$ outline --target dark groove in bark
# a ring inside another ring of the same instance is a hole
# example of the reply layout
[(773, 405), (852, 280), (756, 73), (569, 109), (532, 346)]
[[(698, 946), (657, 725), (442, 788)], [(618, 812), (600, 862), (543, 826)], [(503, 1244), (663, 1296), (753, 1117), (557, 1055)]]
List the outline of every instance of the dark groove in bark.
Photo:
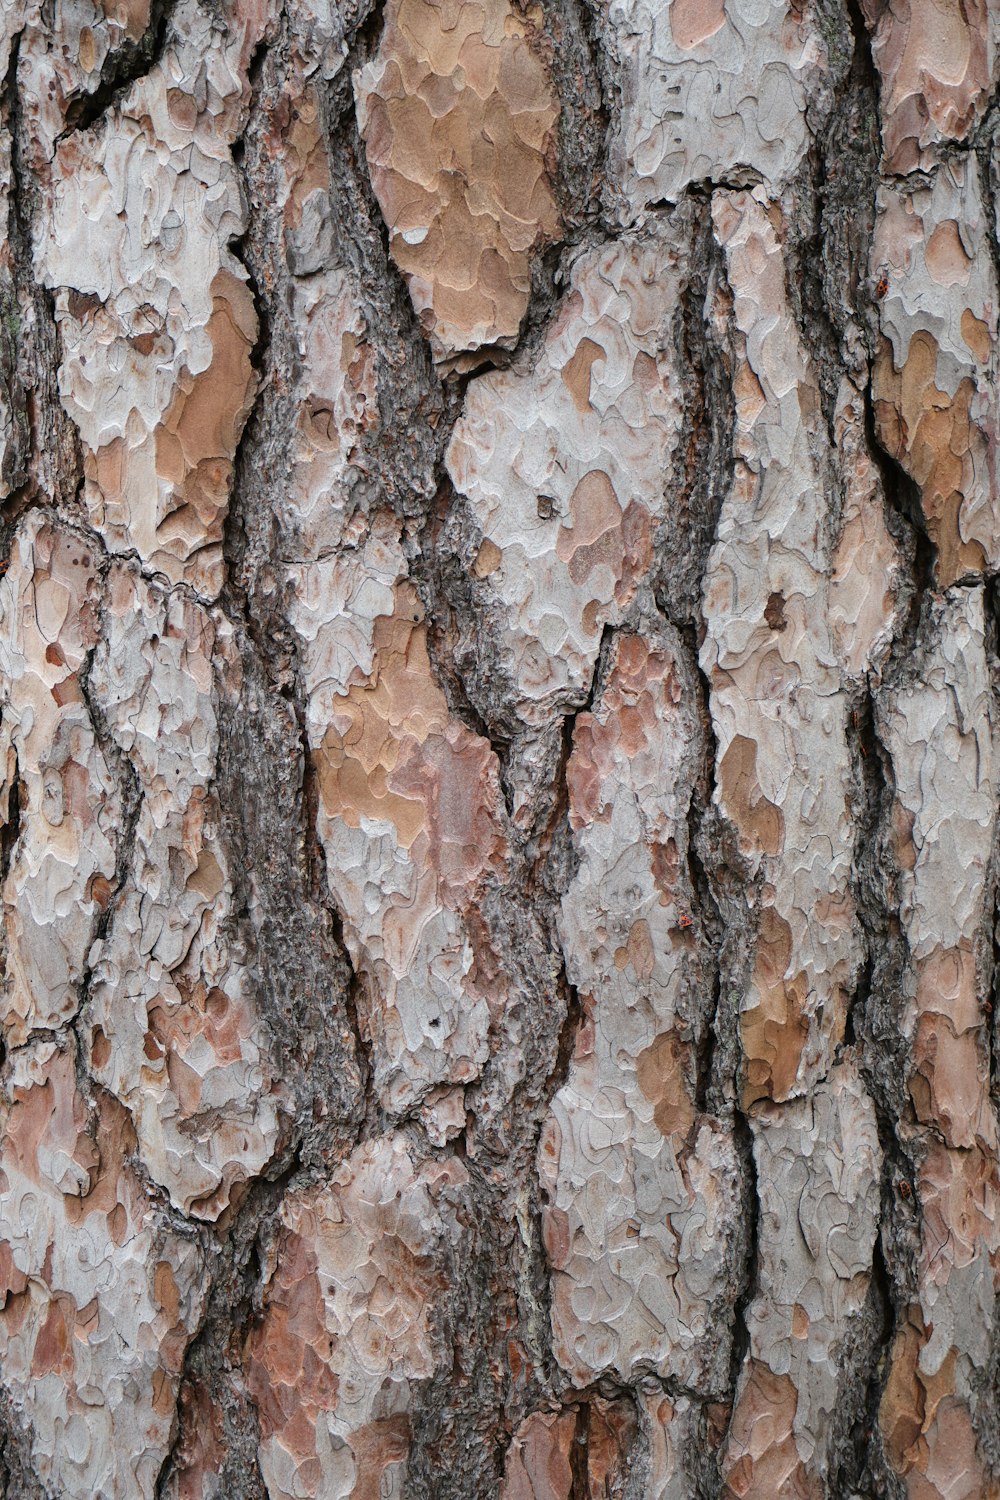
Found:
[(590, 1500), (590, 1491), (587, 1472), (590, 1408), (589, 1403), (583, 1401), (576, 1410), (576, 1425), (571, 1447), (570, 1460), (572, 1478), (569, 1500)]
[(13, 1401), (4, 1389), (0, 1388), (0, 1493), (4, 1500), (58, 1500), (52, 1491), (45, 1486), (33, 1471), (31, 1453), (30, 1435)]
[(866, 87), (874, 95), (875, 114), (877, 122), (881, 120), (881, 99), (882, 85), (881, 76), (875, 64), (872, 42), (861, 6), (861, 0), (845, 0), (846, 13), (854, 43), (853, 66)]
[[(286, 1153), (280, 1171), (268, 1170), (250, 1182), (246, 1198), (224, 1231), (202, 1226), (200, 1235), (211, 1277), (211, 1286), (200, 1322), (185, 1351), (178, 1389), (178, 1407), (184, 1387), (196, 1383), (207, 1390), (233, 1420), (233, 1402), (242, 1403), (243, 1427), (234, 1425), (220, 1479), (228, 1481), (220, 1492), (237, 1500), (263, 1500), (265, 1492), (256, 1456), (260, 1438), (255, 1409), (243, 1389), (240, 1365), (242, 1346), (260, 1312), (265, 1244), (278, 1235), (278, 1215), (282, 1200), (303, 1171), (300, 1150)], [(155, 1500), (163, 1500), (180, 1446), (187, 1436), (183, 1422), (177, 1421), (169, 1451), (163, 1460), (154, 1491)]]
[(11, 45), (8, 70), (0, 94), (0, 129), (7, 128), (11, 142), (11, 174), (6, 231), (8, 245), (14, 261), (15, 280), (10, 284), (5, 276), (0, 282), (0, 388), (10, 415), (12, 430), (8, 451), (4, 456), (4, 468), (0, 475), (0, 486), (14, 492), (26, 483), (28, 475), (27, 467), (31, 437), (30, 426), (26, 409), (26, 396), (19, 378), (18, 343), (21, 321), (17, 298), (17, 282), (23, 275), (26, 244), (19, 216), (18, 176), (13, 155), (18, 127), (18, 107), (17, 76), (22, 32), (17, 34)]
[(672, 329), (685, 373), (683, 422), (672, 472), (667, 482), (668, 515), (658, 534), (652, 581), (658, 609), (689, 640), (696, 666), (704, 628), (701, 609), (705, 573), (722, 506), (731, 483), (735, 405), (730, 387), (731, 365), (727, 349), (711, 334), (707, 318), (708, 303), (715, 298), (732, 307), (723, 254), (714, 237), (710, 200), (690, 189), (676, 216), (690, 215), (690, 251), (686, 279)]
[[(473, 587), (469, 573), (448, 543), (448, 520), (459, 499), (448, 475), (444, 455), (459, 412), (453, 405), (446, 420), (439, 425), (439, 455), (436, 466), (438, 485), (420, 533), (419, 548), (410, 565), (410, 575), (418, 587), (425, 605), (428, 653), (436, 681), (444, 693), (450, 713), (491, 746), (499, 767), (499, 781), (508, 818), (513, 818), (516, 788), (511, 777), (510, 749), (517, 728), (491, 724), (471, 692), (462, 669), (461, 626), (463, 618), (474, 618)], [(483, 686), (488, 690), (492, 684), (488, 674)]]
[[(97, 923), (80, 984), (77, 1014), (82, 1021), (90, 997), (94, 969), (89, 959), (95, 942), (105, 942), (125, 891), (133, 863), (137, 828), (144, 797), (138, 773), (129, 757), (120, 749), (108, 725), (105, 714), (91, 693), (90, 678), (97, 652), (96, 645), (90, 651), (78, 675), (78, 683), (92, 723), (97, 743), (117, 784), (121, 805), (121, 818), (112, 891)], [(105, 558), (100, 569), (102, 583), (106, 581), (110, 560)], [(88, 540), (98, 555), (102, 550), (99, 539), (93, 534)], [(100, 612), (103, 633), (103, 606)], [(81, 1057), (85, 1051), (81, 1043)]]
[(76, 427), (63, 409), (58, 386), (59, 336), (55, 321), (55, 295), (35, 279), (33, 263), (33, 221), (40, 193), (28, 166), (27, 131), (17, 85), (21, 33), (13, 41), (4, 94), (6, 122), (10, 137), (9, 212), (7, 230), (14, 275), (13, 302), (8, 315), (17, 319), (15, 392), (14, 415), (20, 429), (16, 483), (4, 503), (4, 517), (12, 522), (35, 503), (70, 507), (82, 484), (82, 455)]
[(556, 177), (556, 184), (568, 237), (576, 238), (584, 225), (597, 222), (600, 212), (600, 185), (606, 174), (609, 122), (605, 83), (601, 76), (601, 63), (604, 57), (596, 15), (586, 0), (556, 0), (544, 7), (542, 22), (547, 44), (542, 49), (550, 69), (556, 97), (561, 101)]
[(714, 802), (716, 784), (717, 742), (710, 710), (710, 690), (707, 678), (699, 666), (693, 628), (685, 632), (692, 659), (693, 675), (699, 694), (699, 710), (704, 744), (700, 774), (691, 794), (687, 818), (688, 836), (687, 855), (688, 873), (694, 895), (697, 930), (696, 942), (711, 990), (711, 997), (696, 1040), (697, 1071), (694, 1106), (699, 1113), (712, 1113), (710, 1098), (716, 1072), (716, 1047), (722, 1002), (722, 954), (725, 937), (724, 924), (709, 868), (706, 863), (709, 810), (717, 814)]
[[(883, 1159), (879, 1237), (876, 1242), (870, 1305), (881, 1307), (880, 1325), (869, 1363), (864, 1406), (868, 1441), (860, 1451), (858, 1471), (848, 1470), (855, 1482), (890, 1500), (902, 1500), (903, 1489), (886, 1462), (879, 1431), (878, 1412), (888, 1372), (888, 1363), (901, 1312), (909, 1298), (906, 1247), (915, 1255), (912, 1233), (916, 1201), (914, 1192), (915, 1166), (897, 1127), (910, 1108), (904, 1085), (908, 1072), (907, 1046), (899, 1031), (900, 1000), (910, 954), (897, 914), (896, 873), (890, 857), (894, 783), (891, 759), (880, 738), (873, 692), (868, 688), (851, 718), (851, 736), (858, 752), (854, 762), (858, 773), (855, 854), (855, 898), (869, 957), (851, 1007), (851, 1025), (860, 1049), (861, 1074), (874, 1106)], [(909, 656), (909, 620), (893, 645), (893, 655)]]
[(170, 21), (178, 0), (151, 0), (149, 25), (137, 42), (126, 37), (117, 49), (110, 51), (103, 64), (98, 84), (93, 91), (79, 95), (69, 103), (66, 112), (66, 125), (55, 140), (57, 144), (71, 134), (83, 132), (97, 124), (108, 111), (120, 103), (133, 83), (150, 74), (160, 61), (165, 50)]
[[(749, 1309), (759, 1285), (759, 1264), (760, 1206), (755, 1158), (753, 1152), (753, 1136), (748, 1116), (741, 1108), (733, 1113), (733, 1136), (742, 1168), (743, 1212), (745, 1231), (745, 1259), (739, 1273), (739, 1288), (733, 1304), (733, 1334), (730, 1354), (728, 1396), (734, 1408), (738, 1397), (741, 1373), (750, 1356)], [(720, 1473), (720, 1495), (722, 1490)]]
[(24, 794), (18, 758), (15, 751), (13, 776), (10, 780), (4, 821), (0, 830), (0, 884), (5, 883), (10, 870), (13, 855), (19, 837), (21, 800)]
[(908, 538), (912, 550), (910, 561), (914, 588), (910, 603), (910, 614), (902, 635), (894, 644), (894, 655), (906, 650), (914, 643), (926, 597), (933, 591), (938, 549), (929, 536), (923, 511), (919, 486), (883, 446), (878, 436), (870, 379), (864, 391), (866, 440), (869, 454), (879, 471), (883, 496), (897, 522), (896, 535)]
[[(879, 1451), (879, 1410), (896, 1323), (896, 1316), (881, 1235), (874, 1244), (871, 1284), (868, 1299), (869, 1318), (873, 1321), (877, 1336), (870, 1354), (863, 1409), (858, 1415), (849, 1436), (849, 1444), (835, 1475), (835, 1493), (845, 1499), (855, 1493), (883, 1497), (887, 1500), (902, 1500), (905, 1493), (896, 1476), (890, 1472)], [(892, 1193), (893, 1184), (884, 1173), (881, 1187), (883, 1220), (887, 1211), (887, 1196)], [(880, 1122), (880, 1141), (884, 1144)]]

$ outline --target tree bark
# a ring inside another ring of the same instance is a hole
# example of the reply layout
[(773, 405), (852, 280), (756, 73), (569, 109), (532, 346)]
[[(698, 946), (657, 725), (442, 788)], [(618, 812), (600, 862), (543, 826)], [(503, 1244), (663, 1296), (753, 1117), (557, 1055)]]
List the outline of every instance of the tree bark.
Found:
[(981, 1500), (1000, 1496), (1000, 1183), (997, 1128), (998, 420), (997, 7), (988, 0), (383, 0), (6, 0), (0, 24), (0, 557), (3, 980), (0, 992), (0, 1486), (9, 1500), (495, 1500)]

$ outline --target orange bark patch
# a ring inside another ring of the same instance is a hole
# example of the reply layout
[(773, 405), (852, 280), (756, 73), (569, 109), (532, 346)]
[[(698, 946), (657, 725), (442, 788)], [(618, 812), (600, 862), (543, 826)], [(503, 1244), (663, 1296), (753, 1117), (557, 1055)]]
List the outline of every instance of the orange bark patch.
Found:
[[(578, 718), (567, 773), (571, 826), (575, 831), (611, 816), (611, 805), (606, 796), (606, 782), (615, 779), (616, 758), (624, 754), (632, 760), (648, 747), (660, 731), (660, 695), (677, 704), (681, 691), (672, 662), (664, 653), (653, 650), (637, 635), (622, 635), (617, 641), (616, 669), (602, 691), (600, 714), (584, 713)], [(676, 846), (672, 844), (653, 848), (654, 866), (665, 883), (661, 888), (672, 887), (678, 863)]]
[(947, 586), (967, 572), (981, 572), (986, 562), (983, 547), (976, 541), (962, 539), (961, 514), (966, 495), (972, 491), (974, 457), (985, 456), (985, 436), (971, 418), (971, 405), (975, 392), (971, 378), (962, 379), (953, 398), (938, 388), (935, 378), (938, 346), (932, 335), (922, 330), (913, 336), (903, 370), (896, 372), (889, 347), (885, 345), (876, 360), (873, 383), (876, 417), (881, 441), (918, 484), (930, 536), (938, 549), (938, 575), (941, 586)]
[(328, 1365), (330, 1346), (316, 1255), (302, 1237), (287, 1229), (280, 1239), (277, 1268), (269, 1290), (266, 1315), (247, 1343), (247, 1384), (258, 1408), (262, 1438), (278, 1434), (299, 1460), (315, 1456), (315, 1423), (318, 1412), (335, 1407), (339, 1382)]
[(752, 1360), (748, 1377), (739, 1394), (733, 1416), (723, 1464), (725, 1500), (821, 1500), (823, 1489), (821, 1481), (808, 1475), (798, 1455), (793, 1432), (793, 1425), (797, 1404), (796, 1389), (788, 1376), (775, 1374), (760, 1360)]
[(961, 241), (958, 225), (951, 219), (936, 225), (926, 244), (925, 261), (929, 274), (938, 285), (947, 286), (968, 282), (972, 261)]
[(479, 549), (473, 568), (476, 577), (482, 579), (496, 571), (502, 559), (502, 551), (493, 541), (485, 537)]
[(574, 583), (583, 583), (595, 568), (604, 563), (616, 579), (621, 576), (623, 555), (622, 522), (622, 507), (609, 477), (603, 470), (591, 470), (581, 479), (569, 498), (569, 514), (573, 525), (560, 527), (556, 544), (557, 555), (567, 566)]
[(172, 486), (173, 502), (161, 528), (165, 536), (182, 538), (190, 552), (201, 542), (221, 540), (222, 520), (227, 507), (232, 461), (250, 407), (255, 379), (250, 357), (256, 332), (256, 316), (249, 287), (226, 270), (219, 270), (212, 284), (213, 308), (207, 327), (214, 355), (208, 369), (196, 376), (183, 372), (170, 405), (156, 433), (156, 468), (158, 476)]
[(71, 1332), (75, 1317), (75, 1311), (71, 1297), (66, 1296), (54, 1296), (50, 1302), (47, 1314), (36, 1340), (31, 1367), (31, 1374), (39, 1379), (49, 1374), (58, 1374), (63, 1380), (73, 1375), (73, 1358), (71, 1348)]
[(787, 977), (792, 955), (792, 934), (788, 924), (773, 907), (765, 907), (762, 913), (753, 974), (753, 986), (760, 999), (757, 1005), (741, 1012), (740, 1025), (745, 1064), (744, 1106), (765, 1097), (780, 1101), (788, 1098), (796, 1078), (803, 1048), (808, 1035), (808, 1021), (804, 1013), (807, 992), (805, 975)]
[(976, 316), (967, 306), (962, 313), (960, 326), (963, 339), (978, 363), (987, 366), (992, 350), (992, 338), (988, 323)]
[(963, 1268), (985, 1252), (995, 1257), (1000, 1246), (1000, 1173), (997, 1166), (995, 1149), (985, 1150), (979, 1146), (965, 1150), (955, 1150), (932, 1140), (921, 1165), (918, 1186), (923, 1215), (923, 1230), (927, 1278), (941, 1285), (947, 1281), (953, 1268)]
[(389, 1466), (405, 1460), (409, 1451), (410, 1433), (409, 1418), (401, 1414), (371, 1422), (352, 1435), (351, 1446), (354, 1453), (357, 1470), (352, 1500), (380, 1500), (385, 1493), (383, 1486), (383, 1475)]
[(955, 1395), (956, 1352), (952, 1350), (932, 1376), (922, 1372), (918, 1359), (932, 1332), (925, 1328), (919, 1306), (911, 1305), (894, 1340), (890, 1362), (890, 1373), (880, 1405), (879, 1418), (887, 1457), (893, 1469), (905, 1481), (907, 1493), (914, 1500), (994, 1500), (998, 1486), (988, 1479), (979, 1452), (968, 1406)]
[(577, 1411), (571, 1410), (560, 1413), (537, 1413), (527, 1418), (518, 1429), (508, 1453), (501, 1500), (570, 1500), (573, 1484), (570, 1456), (577, 1425)]
[(938, 950), (919, 964), (916, 1000), (918, 1015), (913, 1051), (914, 1068), (909, 1087), (918, 1119), (939, 1128), (949, 1146), (971, 1147), (979, 1139), (993, 1140), (995, 1133), (989, 1101), (989, 1065), (976, 991), (975, 958), (969, 949)]
[(636, 1077), (643, 1094), (654, 1104), (654, 1121), (664, 1136), (686, 1135), (695, 1117), (692, 1071), (691, 1048), (674, 1032), (663, 1032), (639, 1054), (636, 1061)]
[(725, 0), (674, 0), (668, 9), (671, 32), (676, 45), (683, 50), (690, 50), (707, 40), (725, 25)]
[(580, 341), (572, 356), (562, 368), (561, 374), (564, 382), (570, 392), (577, 410), (584, 413), (591, 409), (590, 393), (591, 389), (591, 372), (596, 361), (606, 359), (606, 351), (591, 339), (584, 337)]
[(784, 819), (781, 809), (764, 796), (757, 777), (757, 744), (743, 735), (735, 735), (719, 764), (719, 784), (727, 810), (737, 826), (742, 837), (762, 853), (774, 856), (782, 851), (784, 837)]
[(516, 336), (528, 301), (534, 247), (559, 233), (559, 215), (546, 167), (559, 109), (549, 78), (522, 14), (500, 0), (486, 7), (457, 0), (392, 0), (377, 57), (358, 81), (359, 115), (375, 191), (391, 233), (391, 252), (409, 282), (411, 296), (438, 357)]
[(864, 0), (869, 23), (875, 27), (874, 56), (883, 81), (881, 107), (887, 169), (904, 174), (922, 164), (929, 165), (927, 148), (937, 140), (962, 140), (985, 108), (992, 85), (987, 44), (989, 22), (987, 0), (964, 0), (958, 5), (945, 0), (895, 0), (888, 6), (877, 0)]
[(487, 742), (450, 718), (447, 702), (432, 672), (422, 614), (414, 592), (406, 586), (398, 591), (396, 612), (375, 622), (375, 669), (369, 681), (353, 685), (341, 703), (316, 756), (321, 796), (326, 814), (357, 828), (362, 815), (393, 822), (400, 844), (428, 862), (442, 881), (459, 896), (502, 851), (502, 840), (495, 826), (495, 796), (489, 792), (493, 755)]

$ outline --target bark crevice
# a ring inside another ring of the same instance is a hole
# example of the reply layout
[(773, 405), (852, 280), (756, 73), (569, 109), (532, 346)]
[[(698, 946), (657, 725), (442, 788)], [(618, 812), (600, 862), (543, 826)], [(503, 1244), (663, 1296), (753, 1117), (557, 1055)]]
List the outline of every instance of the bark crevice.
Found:
[(85, 132), (97, 125), (108, 112), (119, 104), (133, 83), (150, 74), (163, 57), (169, 34), (170, 23), (178, 0), (150, 0), (150, 20), (141, 37), (136, 40), (127, 37), (105, 58), (97, 85), (93, 90), (79, 94), (68, 103), (64, 128), (56, 138), (56, 145), (72, 134)]

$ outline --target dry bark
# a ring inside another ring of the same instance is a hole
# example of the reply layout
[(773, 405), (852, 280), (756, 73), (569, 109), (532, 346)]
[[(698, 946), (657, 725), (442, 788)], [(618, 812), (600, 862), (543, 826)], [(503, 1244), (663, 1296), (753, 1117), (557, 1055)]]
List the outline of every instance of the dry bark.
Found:
[(0, 1076), (0, 1491), (10, 1500), (821, 1500), (983, 1500), (1000, 1497), (1000, 1194), (997, 886), (1000, 863), (999, 4), (985, 0), (6, 0), (0, 22), (0, 794), (3, 909)]

